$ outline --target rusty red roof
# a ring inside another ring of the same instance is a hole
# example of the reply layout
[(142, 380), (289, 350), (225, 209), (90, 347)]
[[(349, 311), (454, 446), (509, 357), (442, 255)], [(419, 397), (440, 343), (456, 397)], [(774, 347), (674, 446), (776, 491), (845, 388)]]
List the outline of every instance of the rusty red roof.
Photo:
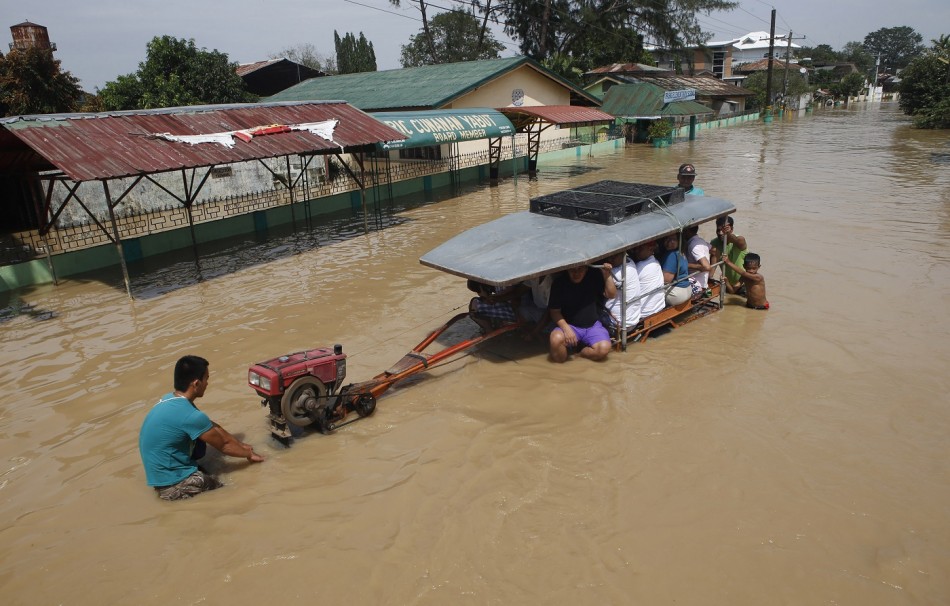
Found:
[[(200, 106), (103, 113), (32, 115), (0, 119), (0, 172), (59, 169), (74, 181), (101, 180), (298, 154), (350, 151), (384, 142), (405, 139), (404, 135), (342, 101), (324, 101)], [(190, 144), (155, 138), (155, 134), (188, 135), (206, 135), (272, 125), (292, 125), (320, 122), (337, 119), (332, 142), (304, 130), (256, 136), (248, 141), (237, 140), (232, 148), (215, 143)]]
[(271, 59), (237, 65), (239, 66), (234, 71), (240, 76), (244, 76), (269, 65), (277, 63), (284, 59)]
[(553, 124), (564, 125), (573, 125), (610, 122), (615, 121), (613, 116), (594, 108), (582, 106), (563, 106), (527, 106), (498, 108), (519, 130), (528, 124), (539, 120)]

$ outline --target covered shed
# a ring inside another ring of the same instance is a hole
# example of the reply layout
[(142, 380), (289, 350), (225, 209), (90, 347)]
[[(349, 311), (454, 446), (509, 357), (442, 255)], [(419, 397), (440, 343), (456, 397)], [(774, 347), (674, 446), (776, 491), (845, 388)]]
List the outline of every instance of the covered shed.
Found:
[(622, 84), (611, 87), (606, 93), (602, 110), (626, 122), (634, 124), (633, 140), (639, 142), (646, 141), (646, 131), (651, 121), (662, 119), (693, 118), (696, 116), (713, 113), (712, 109), (696, 101), (688, 100), (665, 102), (664, 97), (667, 91), (653, 84), (640, 82), (632, 84)]
[[(287, 173), (273, 176), (288, 188), (292, 213), (295, 180), (290, 170), (290, 156), (297, 155), (307, 164), (315, 157), (351, 153), (363, 169), (362, 155), (373, 150), (377, 143), (402, 140), (404, 135), (342, 101), (250, 104), (182, 107), (122, 112), (18, 116), (0, 119), (0, 174), (19, 176), (27, 195), (15, 199), (3, 198), (4, 212), (32, 212), (54, 280), (56, 276), (48, 236), (67, 205), (78, 205), (116, 248), (128, 292), (132, 296), (122, 243), (123, 236), (116, 221), (116, 209), (136, 186), (144, 182), (153, 184), (186, 210), (196, 262), (198, 258), (192, 207), (216, 166), (274, 158), (285, 158)], [(98, 182), (105, 201), (104, 218), (91, 211), (79, 186)], [(181, 173), (180, 188), (156, 181), (156, 174)], [(358, 183), (365, 202), (365, 184), (361, 176), (351, 175)], [(61, 201), (54, 204), (55, 188), (65, 188)], [(113, 191), (109, 184), (121, 178), (122, 190)], [(13, 204), (27, 207), (12, 209)]]

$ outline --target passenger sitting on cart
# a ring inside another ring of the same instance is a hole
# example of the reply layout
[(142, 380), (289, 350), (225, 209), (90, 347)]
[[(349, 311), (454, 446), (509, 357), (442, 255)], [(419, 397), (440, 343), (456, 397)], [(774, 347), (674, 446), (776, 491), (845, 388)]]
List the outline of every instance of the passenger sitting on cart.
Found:
[[(623, 302), (620, 296), (621, 289), (626, 300), (626, 313), (624, 325), (627, 330), (633, 328), (640, 322), (641, 316), (640, 281), (637, 274), (635, 262), (623, 253), (619, 253), (608, 260), (612, 266), (611, 275), (619, 295), (606, 301), (605, 312), (603, 322), (611, 334), (618, 334), (621, 327), (620, 318), (624, 317), (622, 308)], [(623, 281), (624, 263), (626, 263), (626, 282)]]
[(504, 325), (514, 323), (518, 321), (517, 307), (526, 288), (519, 284), (496, 292), (487, 285), (470, 280), (467, 287), (480, 295), (470, 300), (469, 311), (470, 316), (475, 323), (486, 332), (496, 329)]
[(594, 360), (606, 359), (611, 347), (610, 335), (599, 319), (604, 302), (617, 296), (616, 287), (611, 275), (612, 265), (605, 262), (599, 269), (590, 269), (585, 265), (569, 269), (557, 277), (553, 283), (549, 302), (549, 312), (556, 325), (549, 338), (549, 352), (551, 360), (558, 363), (566, 361), (573, 350), (582, 357)]
[(663, 271), (664, 281), (667, 286), (665, 299), (666, 305), (672, 307), (684, 303), (690, 299), (692, 294), (688, 277), (689, 270), (687, 260), (679, 248), (679, 239), (676, 233), (665, 236), (663, 243), (664, 250), (660, 256), (661, 267)]
[(633, 250), (640, 286), (642, 315), (646, 317), (662, 311), (665, 307), (665, 292), (662, 268), (654, 255), (656, 244), (655, 240), (641, 244)]
[(698, 224), (684, 229), (683, 236), (686, 240), (685, 253), (688, 263), (688, 268), (691, 273), (698, 271), (696, 275), (690, 278), (692, 292), (694, 297), (703, 296), (708, 287), (711, 268), (710, 261), (710, 244), (698, 235)]

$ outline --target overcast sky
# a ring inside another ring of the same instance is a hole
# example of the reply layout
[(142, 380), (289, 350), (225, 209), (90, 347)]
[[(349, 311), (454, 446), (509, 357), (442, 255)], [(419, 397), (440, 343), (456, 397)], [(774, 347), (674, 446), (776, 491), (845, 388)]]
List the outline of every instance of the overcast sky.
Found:
[[(194, 39), (199, 47), (226, 52), (232, 61), (245, 62), (263, 60), (289, 46), (310, 43), (325, 56), (334, 54), (333, 31), (363, 33), (374, 44), (379, 70), (399, 68), (400, 47), (422, 28), (412, 0), (403, 0), (401, 10), (392, 6), (388, 0), (91, 0), (43, 0), (27, 3), (20, 0), (1, 0), (7, 27), (27, 20), (47, 27), (63, 67), (81, 80), (84, 89), (93, 90), (121, 75), (133, 72), (145, 57), (145, 44), (155, 36), (167, 35)], [(701, 24), (717, 40), (736, 38), (751, 31), (768, 31), (771, 7), (777, 8), (776, 31), (782, 34), (791, 29), (801, 45), (829, 44), (836, 49), (883, 27), (910, 26), (923, 36), (926, 43), (942, 34), (950, 34), (950, 0), (903, 0), (895, 2), (869, 2), (865, 0), (790, 0), (773, 5), (762, 0), (742, 0), (740, 7), (732, 12), (698, 16)], [(517, 53), (517, 47), (498, 29), (495, 36), (507, 45), (506, 57)], [(449, 0), (435, 0), (429, 16), (451, 6)], [(13, 41), (6, 28), (6, 43)]]

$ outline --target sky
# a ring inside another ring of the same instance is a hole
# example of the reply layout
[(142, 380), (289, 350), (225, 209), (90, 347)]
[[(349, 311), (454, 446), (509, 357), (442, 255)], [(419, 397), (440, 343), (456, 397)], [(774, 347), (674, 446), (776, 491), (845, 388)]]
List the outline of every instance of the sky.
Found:
[[(421, 21), (413, 0), (402, 0), (402, 8), (393, 7), (388, 0), (90, 0), (44, 0), (28, 3), (19, 0), (0, 0), (7, 43), (13, 42), (8, 27), (26, 21), (47, 27), (63, 69), (78, 77), (83, 88), (91, 92), (120, 75), (134, 72), (145, 58), (146, 44), (155, 36), (167, 35), (194, 40), (198, 47), (225, 52), (231, 60), (243, 63), (266, 59), (286, 48), (309, 43), (325, 56), (334, 55), (333, 33), (362, 32), (374, 46), (379, 70), (399, 68), (400, 47), (421, 30)], [(839, 50), (848, 41), (862, 41), (865, 35), (884, 27), (910, 26), (924, 37), (925, 44), (942, 34), (950, 34), (950, 3), (946, 0), (903, 0), (899, 2), (856, 0), (791, 0), (774, 4), (759, 0), (741, 0), (740, 7), (732, 11), (697, 16), (701, 25), (715, 41), (736, 38), (751, 31), (768, 31), (771, 8), (777, 9), (776, 32), (783, 35), (791, 29), (796, 43), (807, 47), (826, 43)], [(517, 46), (496, 27), (495, 36), (506, 45), (505, 57), (517, 54)], [(454, 5), (450, 0), (433, 0), (429, 16)]]

